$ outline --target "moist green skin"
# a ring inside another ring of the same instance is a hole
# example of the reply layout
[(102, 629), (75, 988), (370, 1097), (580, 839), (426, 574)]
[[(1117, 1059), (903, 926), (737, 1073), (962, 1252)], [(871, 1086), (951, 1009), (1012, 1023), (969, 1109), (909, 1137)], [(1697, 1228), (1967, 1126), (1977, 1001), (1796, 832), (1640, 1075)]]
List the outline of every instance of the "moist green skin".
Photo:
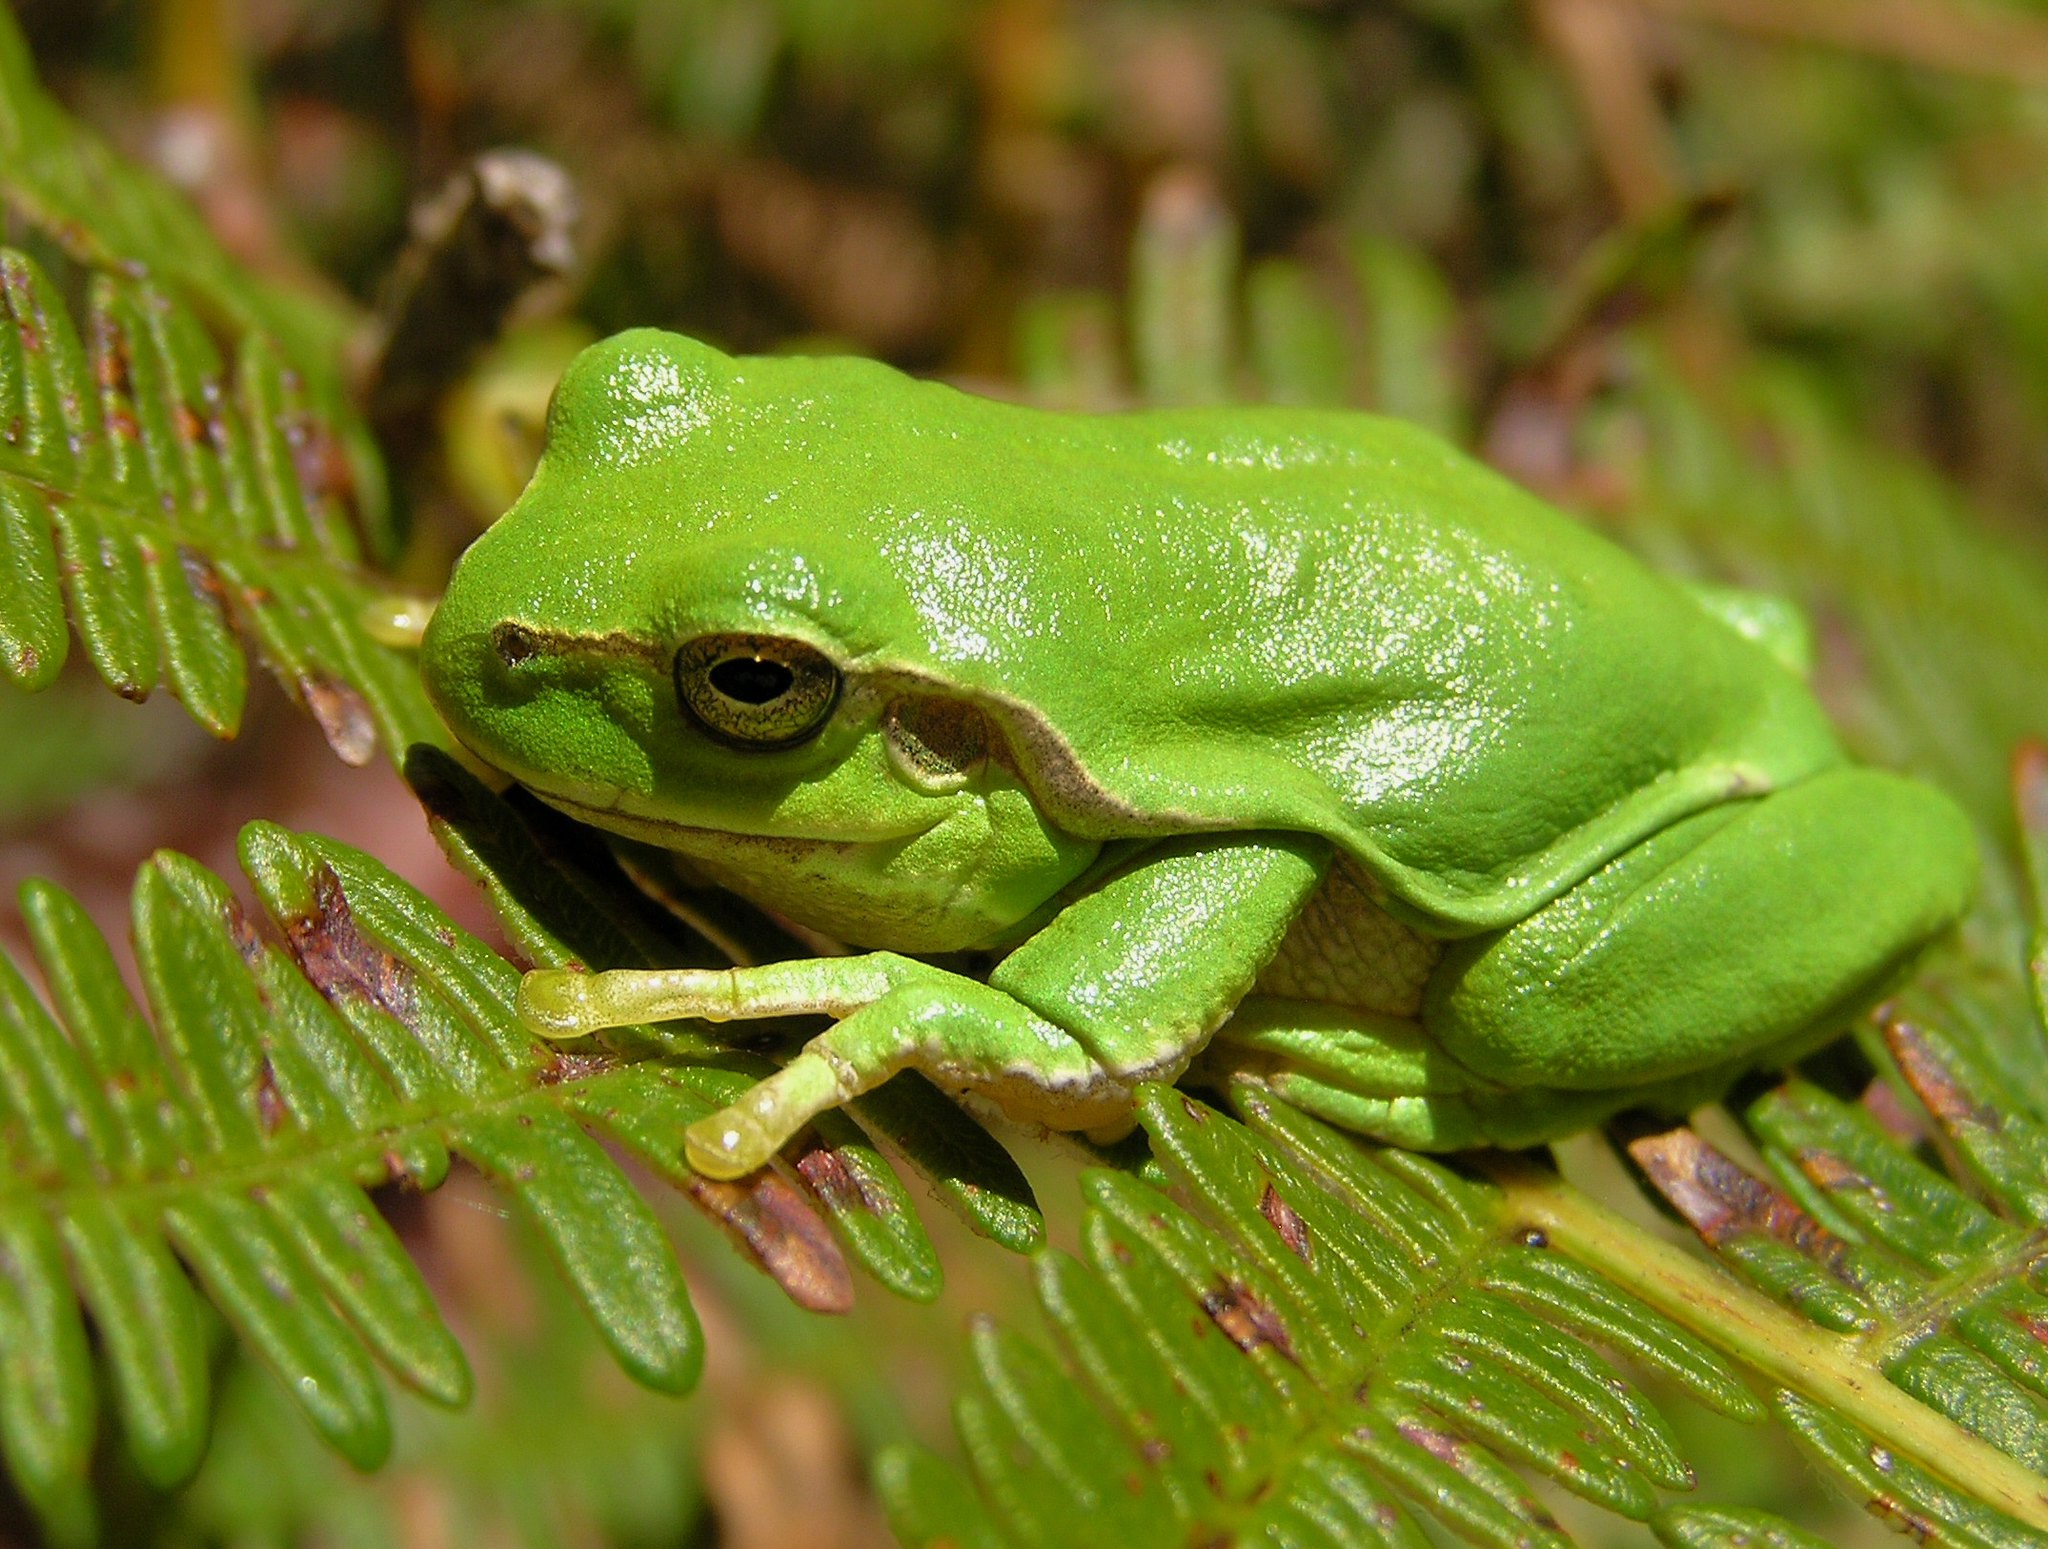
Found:
[[(1416, 427), (1363, 415), (1272, 407), (1065, 415), (979, 399), (855, 359), (733, 359), (680, 336), (637, 330), (586, 350), (557, 389), (544, 459), (519, 503), (463, 557), (423, 647), (428, 692), (462, 743), (577, 818), (678, 851), (719, 882), (799, 921), (885, 953), (692, 977), (533, 976), (528, 1013), (560, 1034), (653, 1015), (746, 1016), (822, 1008), (845, 1018), (778, 1078), (690, 1135), (692, 1161), (725, 1176), (758, 1164), (806, 1118), (911, 1064), (1036, 1123), (1112, 1129), (1137, 1079), (1176, 1075), (1223, 1028), (1210, 1061), (1255, 1064), (1292, 1097), (1369, 1134), (1432, 1147), (1543, 1138), (1636, 1100), (1686, 1102), (1750, 1064), (1824, 1038), (1963, 911), (1974, 879), (1974, 847), (1961, 814), (1927, 787), (1848, 765), (1798, 671), (1790, 615), (1767, 600), (1690, 588), (1657, 573)], [(788, 747), (735, 746), (678, 702), (677, 652), (725, 636), (784, 642), (835, 686), (822, 726)], [(1013, 946), (985, 985), (896, 955)]]

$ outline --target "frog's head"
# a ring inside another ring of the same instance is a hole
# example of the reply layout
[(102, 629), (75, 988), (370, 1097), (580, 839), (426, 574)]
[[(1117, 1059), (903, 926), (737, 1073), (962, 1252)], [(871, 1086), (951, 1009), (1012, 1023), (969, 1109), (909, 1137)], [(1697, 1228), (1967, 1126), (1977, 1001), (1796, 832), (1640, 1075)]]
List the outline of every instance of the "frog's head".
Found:
[(845, 445), (845, 427), (819, 423), (819, 403), (861, 402), (859, 389), (806, 399), (803, 386), (823, 373), (882, 373), (866, 364), (736, 361), (677, 335), (638, 330), (590, 347), (571, 365), (556, 393), (543, 460), (518, 503), (462, 556), (426, 637), (422, 659), (427, 691), (450, 730), (471, 751), (576, 819), (678, 852), (714, 879), (801, 922), (863, 944), (932, 951), (991, 942), (1026, 919), (1087, 864), (1097, 846), (1061, 832), (1041, 813), (994, 723), (972, 696), (900, 658), (907, 600), (856, 514), (877, 497), (823, 447)]

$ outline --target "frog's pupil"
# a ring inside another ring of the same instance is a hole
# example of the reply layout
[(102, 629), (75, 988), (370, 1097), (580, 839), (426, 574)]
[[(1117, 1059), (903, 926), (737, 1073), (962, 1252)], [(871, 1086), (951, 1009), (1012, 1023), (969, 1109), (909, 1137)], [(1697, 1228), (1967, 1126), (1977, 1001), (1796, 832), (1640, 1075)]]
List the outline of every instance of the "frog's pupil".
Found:
[(712, 686), (729, 698), (749, 705), (764, 705), (780, 697), (789, 690), (794, 680), (793, 670), (781, 662), (736, 656), (717, 663), (708, 674)]

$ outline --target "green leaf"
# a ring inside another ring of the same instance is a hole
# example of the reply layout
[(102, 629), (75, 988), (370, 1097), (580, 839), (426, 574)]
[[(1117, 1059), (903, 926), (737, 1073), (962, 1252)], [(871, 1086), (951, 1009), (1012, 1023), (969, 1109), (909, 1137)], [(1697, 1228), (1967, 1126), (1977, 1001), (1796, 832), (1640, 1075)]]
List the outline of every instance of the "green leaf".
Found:
[(1673, 1549), (1829, 1549), (1825, 1542), (1764, 1510), (1721, 1507), (1673, 1507), (1659, 1513), (1652, 1525), (1660, 1541)]

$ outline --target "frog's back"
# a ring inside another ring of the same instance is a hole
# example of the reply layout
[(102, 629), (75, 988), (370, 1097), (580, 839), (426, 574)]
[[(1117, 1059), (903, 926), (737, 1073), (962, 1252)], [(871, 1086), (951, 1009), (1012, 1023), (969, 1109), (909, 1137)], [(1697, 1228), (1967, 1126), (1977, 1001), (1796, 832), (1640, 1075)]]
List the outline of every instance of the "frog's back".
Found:
[(1666, 578), (1423, 430), (1359, 413), (1268, 408), (1064, 415), (970, 397), (863, 361), (734, 361), (725, 421), (678, 453), (674, 493), (708, 529), (730, 526), (806, 548), (820, 568), (892, 579), (836, 598), (828, 621), (871, 671), (899, 670), (965, 688), (992, 707), (1054, 818), (1082, 834), (1271, 827), (1325, 832), (1401, 904), (1454, 930), (1518, 919), (1647, 833), (1713, 802), (1794, 782), (1839, 758), (1824, 718), (1800, 679)]

